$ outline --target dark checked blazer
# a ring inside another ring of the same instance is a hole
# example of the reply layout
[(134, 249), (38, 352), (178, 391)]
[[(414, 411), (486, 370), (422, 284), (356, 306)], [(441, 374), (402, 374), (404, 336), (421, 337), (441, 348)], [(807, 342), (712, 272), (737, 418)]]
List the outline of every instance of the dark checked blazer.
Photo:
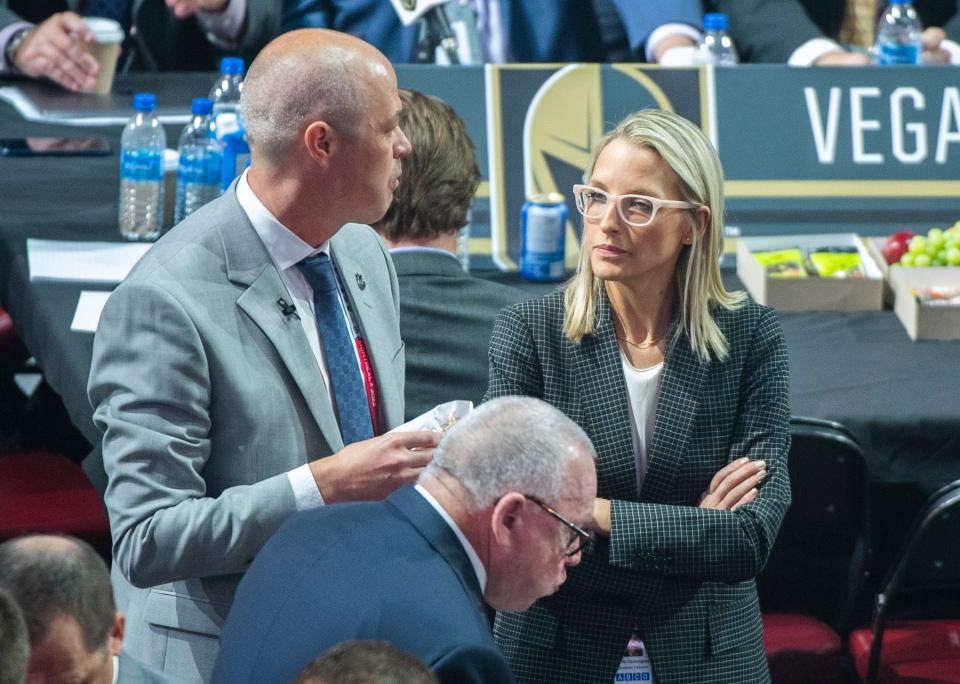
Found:
[[(648, 648), (658, 684), (769, 681), (754, 579), (766, 562), (791, 497), (786, 460), (789, 446), (788, 360), (780, 322), (772, 310), (749, 301), (736, 311), (719, 311), (714, 315), (731, 346), (727, 361), (700, 363), (683, 333), (666, 354), (646, 477), (638, 497), (629, 402), (607, 297), (600, 299), (596, 334), (577, 344), (562, 336), (563, 294), (558, 292), (504, 309), (495, 323), (489, 355), (489, 387), (485, 399), (512, 394), (536, 396), (556, 405), (588, 433), (597, 449), (598, 496), (612, 500), (612, 534), (594, 543), (557, 594), (539, 602), (525, 614), (498, 614), (494, 633), (520, 682), (611, 682), (632, 627), (637, 627)], [(766, 460), (769, 473), (757, 500), (733, 512), (697, 509), (698, 499), (720, 467), (742, 456)]]

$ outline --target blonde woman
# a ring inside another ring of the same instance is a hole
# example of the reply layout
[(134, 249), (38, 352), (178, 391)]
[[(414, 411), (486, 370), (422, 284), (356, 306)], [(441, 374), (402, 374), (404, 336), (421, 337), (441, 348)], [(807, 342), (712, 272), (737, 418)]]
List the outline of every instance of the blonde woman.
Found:
[(597, 144), (582, 184), (573, 189), (583, 220), (583, 246), (578, 271), (564, 289), (501, 311), (491, 339), (488, 398), (512, 394), (533, 395), (552, 403), (581, 425), (596, 445), (599, 484), (592, 525), (594, 538), (560, 590), (525, 613), (497, 615), (495, 634), (520, 682), (612, 682), (616, 673), (638, 675), (624, 679), (662, 683), (768, 682), (755, 580), (769, 554), (791, 497), (786, 462), (789, 441), (788, 362), (781, 326), (774, 312), (724, 288), (717, 263), (722, 248), (723, 174), (716, 152), (701, 131), (680, 116), (655, 109), (631, 114)]

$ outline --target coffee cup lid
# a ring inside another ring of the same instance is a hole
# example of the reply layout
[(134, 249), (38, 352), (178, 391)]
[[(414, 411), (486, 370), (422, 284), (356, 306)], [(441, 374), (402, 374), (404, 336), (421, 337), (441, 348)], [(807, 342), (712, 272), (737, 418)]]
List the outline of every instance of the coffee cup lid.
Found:
[(87, 17), (83, 19), (93, 33), (97, 42), (106, 43), (118, 43), (124, 41), (124, 32), (119, 23), (111, 19), (99, 17)]

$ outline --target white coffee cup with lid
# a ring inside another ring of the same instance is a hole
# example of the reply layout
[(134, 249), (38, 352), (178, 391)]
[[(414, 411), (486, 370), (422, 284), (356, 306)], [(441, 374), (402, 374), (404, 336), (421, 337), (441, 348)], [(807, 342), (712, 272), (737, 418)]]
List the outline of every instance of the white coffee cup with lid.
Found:
[(94, 42), (86, 46), (88, 50), (100, 65), (96, 85), (93, 91), (98, 94), (108, 94), (111, 90), (117, 62), (125, 34), (119, 23), (111, 19), (99, 17), (87, 17), (83, 19), (94, 35)]

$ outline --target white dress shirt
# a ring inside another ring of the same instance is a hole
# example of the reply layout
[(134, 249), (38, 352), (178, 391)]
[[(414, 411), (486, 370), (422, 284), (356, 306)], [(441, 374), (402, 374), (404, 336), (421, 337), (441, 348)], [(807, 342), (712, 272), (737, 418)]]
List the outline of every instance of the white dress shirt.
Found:
[[(329, 254), (329, 241), (314, 248), (289, 230), (268, 210), (250, 188), (245, 170), (236, 187), (237, 198), (241, 206), (263, 243), (285, 286), (298, 315), (332, 405), (336, 406), (331, 390), (330, 378), (324, 355), (322, 343), (317, 330), (312, 288), (296, 265), (305, 258), (320, 253)], [(324, 505), (324, 500), (307, 463), (287, 473), (295, 495), (297, 510), (304, 510)], [(351, 338), (356, 338), (356, 331), (341, 290), (339, 298)], [(357, 357), (358, 368), (362, 371), (361, 360)]]

